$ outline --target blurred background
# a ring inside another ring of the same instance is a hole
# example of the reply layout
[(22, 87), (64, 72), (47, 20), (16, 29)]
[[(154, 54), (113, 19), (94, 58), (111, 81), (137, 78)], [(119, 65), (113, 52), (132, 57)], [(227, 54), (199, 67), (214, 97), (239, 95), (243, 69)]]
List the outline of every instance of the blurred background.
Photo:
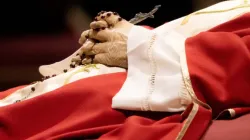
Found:
[(38, 66), (45, 64), (49, 64), (64, 59), (80, 47), (77, 42), (78, 38), (82, 31), (89, 28), (89, 24), (96, 15), (96, 14), (102, 10), (118, 12), (122, 17), (128, 20), (134, 17), (135, 14), (139, 12), (149, 12), (156, 5), (162, 4), (162, 6), (155, 14), (155, 19), (149, 19), (139, 24), (156, 27), (164, 23), (186, 15), (194, 11), (216, 3), (223, 0), (167, 0), (163, 1), (157, 0), (150, 1), (122, 0), (101, 0), (103, 1), (85, 0), (25, 0), (19, 1), (15, 0), (1, 0), (0, 3), (0, 80), (0, 91), (16, 86), (30, 83), (41, 79), (41, 76), (38, 71)]

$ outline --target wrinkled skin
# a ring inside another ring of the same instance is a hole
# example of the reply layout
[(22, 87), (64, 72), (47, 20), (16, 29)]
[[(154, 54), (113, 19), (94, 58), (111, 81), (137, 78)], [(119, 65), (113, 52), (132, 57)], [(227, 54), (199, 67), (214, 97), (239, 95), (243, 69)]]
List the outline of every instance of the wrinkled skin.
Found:
[[(98, 15), (92, 23), (90, 23), (90, 29), (82, 33), (79, 42), (82, 46), (82, 48), (80, 52), (79, 53), (80, 55), (84, 54), (86, 56), (82, 61), (83, 64), (94, 63), (98, 63), (110, 66), (115, 66), (125, 68), (127, 68), (128, 64), (127, 63), (127, 35), (130, 30), (133, 26), (134, 25), (125, 20), (121, 18), (118, 14), (111, 12), (102, 12), (98, 14)], [(80, 58), (78, 57), (79, 58), (74, 58), (71, 60), (75, 59), (76, 62)]]

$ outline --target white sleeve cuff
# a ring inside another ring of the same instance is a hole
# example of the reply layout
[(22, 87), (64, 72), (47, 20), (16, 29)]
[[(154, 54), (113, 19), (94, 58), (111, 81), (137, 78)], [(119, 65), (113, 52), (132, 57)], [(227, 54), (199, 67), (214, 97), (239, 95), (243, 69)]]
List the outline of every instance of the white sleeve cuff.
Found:
[[(179, 38), (172, 37), (173, 35), (166, 36), (158, 35), (151, 30), (138, 26), (134, 26), (129, 34), (128, 41), (127, 56), (128, 54), (128, 71), (127, 78), (123, 86), (119, 92), (113, 97), (112, 102), (112, 107), (118, 109), (134, 110), (143, 111), (161, 111), (174, 112), (184, 110), (183, 101), (183, 84), (181, 70), (179, 60), (179, 56), (174, 49), (172, 44), (180, 41)], [(168, 40), (172, 40), (172, 43), (168, 43)]]

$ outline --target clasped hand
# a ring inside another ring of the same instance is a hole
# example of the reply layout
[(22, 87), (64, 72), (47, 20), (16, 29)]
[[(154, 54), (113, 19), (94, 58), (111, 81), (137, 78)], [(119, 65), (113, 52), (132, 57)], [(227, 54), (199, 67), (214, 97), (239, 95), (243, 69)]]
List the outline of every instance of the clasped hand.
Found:
[[(81, 60), (83, 64), (94, 63), (98, 63), (110, 66), (115, 66), (125, 68), (127, 68), (128, 64), (127, 63), (127, 35), (130, 29), (132, 28), (133, 24), (130, 23), (120, 17), (117, 13), (111, 12), (101, 12), (90, 25), (90, 29), (82, 33), (79, 42), (82, 45), (81, 50), (79, 53), (79, 56), (84, 56), (83, 60)], [(76, 61), (80, 59), (75, 58), (75, 62)]]

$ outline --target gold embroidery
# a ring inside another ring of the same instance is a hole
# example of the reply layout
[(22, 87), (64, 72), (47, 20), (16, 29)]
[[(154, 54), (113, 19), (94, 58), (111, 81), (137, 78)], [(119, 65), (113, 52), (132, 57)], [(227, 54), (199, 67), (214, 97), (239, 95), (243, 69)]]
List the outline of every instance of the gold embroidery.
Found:
[(186, 88), (193, 101), (194, 102), (195, 102), (200, 105), (201, 105), (206, 108), (209, 109), (211, 109), (211, 107), (207, 104), (199, 100), (195, 94), (195, 92), (194, 92), (190, 78), (190, 77), (187, 64), (186, 56), (185, 47), (184, 49), (181, 53), (180, 61), (181, 65), (181, 69), (184, 82)]
[(64, 85), (69, 83), (70, 78), (73, 78), (71, 77), (80, 72), (89, 72), (89, 68), (94, 68), (98, 69), (96, 65), (97, 64), (90, 64), (86, 65), (81, 68), (75, 72), (71, 74), (70, 75), (68, 78), (67, 77), (64, 83)]
[(179, 133), (176, 139), (179, 140), (181, 140), (185, 134), (187, 130), (195, 116), (198, 110), (199, 105), (200, 105), (206, 108), (211, 110), (211, 108), (208, 104), (204, 103), (198, 99), (194, 92), (190, 78), (190, 77), (187, 64), (185, 48), (184, 49), (180, 54), (182, 55), (180, 57), (181, 69), (184, 83), (187, 90), (192, 99), (193, 104), (194, 104), (192, 109), (182, 128), (182, 129)]
[(187, 22), (188, 24), (188, 22), (193, 15), (209, 14), (214, 13), (221, 13), (230, 11), (243, 8), (247, 8), (250, 7), (250, 4), (248, 4), (248, 0), (244, 0), (244, 3), (232, 8), (221, 10), (204, 11), (199, 11), (192, 13), (184, 18), (181, 24), (181, 25), (185, 25)]
[(188, 128), (192, 122), (196, 114), (197, 114), (199, 105), (195, 103), (193, 103), (193, 107), (190, 113), (183, 126), (176, 139), (177, 140), (181, 140), (185, 134)]

